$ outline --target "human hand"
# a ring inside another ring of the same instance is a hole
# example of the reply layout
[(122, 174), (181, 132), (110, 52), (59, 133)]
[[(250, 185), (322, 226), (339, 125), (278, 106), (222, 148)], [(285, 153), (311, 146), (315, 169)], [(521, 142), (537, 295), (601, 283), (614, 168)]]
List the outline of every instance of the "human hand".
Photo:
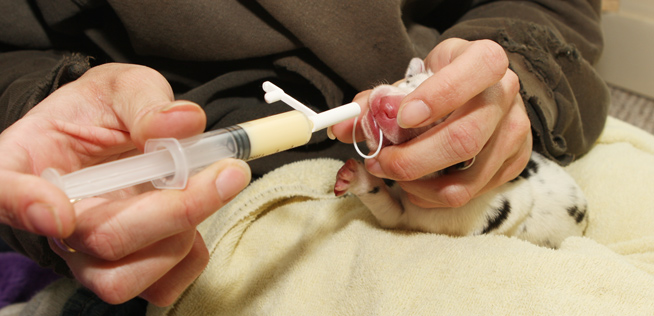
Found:
[[(433, 127), (421, 136), (399, 145), (384, 147), (376, 158), (366, 160), (366, 167), (370, 173), (378, 177), (396, 180), (414, 204), (426, 208), (463, 206), (473, 198), (518, 176), (526, 165), (531, 154), (532, 140), (530, 125), (524, 104), (519, 94), (519, 82), (516, 74), (508, 68), (508, 59), (502, 47), (492, 41), (484, 40), (470, 42), (462, 39), (449, 39), (436, 46), (425, 60), (426, 66), (435, 73), (402, 100), (398, 116), (398, 124), (405, 128), (426, 126), (450, 114), (443, 122)], [(424, 176), (468, 160), (476, 157), (475, 162), (468, 170), (450, 173), (436, 178)], [(332, 127), (332, 133), (342, 141), (351, 142), (352, 121), (348, 121)], [(364, 91), (355, 97), (354, 101), (367, 107), (370, 91)], [(361, 132), (357, 130), (357, 139), (362, 140)]]
[(185, 190), (153, 190), (150, 184), (126, 189), (100, 197), (84, 199), (73, 206), (63, 192), (38, 176), (46, 167), (54, 167), (65, 173), (96, 164), (132, 155), (141, 151), (147, 139), (165, 137), (183, 138), (198, 134), (204, 130), (206, 119), (201, 107), (188, 101), (174, 101), (172, 90), (164, 78), (154, 70), (140, 66), (120, 64), (108, 64), (93, 68), (77, 80), (58, 89), (0, 135), (0, 151), (4, 156), (0, 163), (0, 222), (35, 233), (65, 240), (76, 252), (67, 252), (51, 242), (51, 248), (64, 259), (77, 279), (108, 303), (121, 303), (139, 295), (157, 305), (169, 305), (198, 276), (208, 261), (208, 251), (195, 227), (226, 203), (250, 182), (250, 172), (246, 163), (236, 160), (225, 160), (214, 164), (191, 178)]

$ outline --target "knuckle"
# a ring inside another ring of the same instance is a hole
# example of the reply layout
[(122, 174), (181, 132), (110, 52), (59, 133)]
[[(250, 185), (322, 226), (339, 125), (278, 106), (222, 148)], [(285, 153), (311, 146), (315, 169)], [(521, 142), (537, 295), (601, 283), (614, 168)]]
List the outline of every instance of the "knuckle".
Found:
[(158, 91), (173, 99), (173, 92), (172, 88), (163, 75), (150, 67), (139, 65), (129, 64), (111, 63), (91, 68), (83, 77), (85, 79), (76, 82), (83, 82), (82, 88), (87, 90), (91, 96), (90, 101), (108, 105), (127, 102), (121, 96), (126, 92), (132, 92), (136, 96), (150, 95), (142, 91), (151, 90)]
[(520, 86), (520, 82), (519, 78), (517, 74), (511, 70), (508, 70), (502, 80), (503, 80), (503, 84), (507, 87), (508, 91), (509, 96), (514, 96), (519, 94)]
[(118, 79), (124, 79), (127, 83), (131, 83), (131, 80), (155, 80), (164, 79), (160, 73), (154, 69), (146, 66), (138, 65), (126, 65), (121, 71), (121, 73), (118, 77)]
[(116, 74), (109, 83), (111, 91), (117, 92), (122, 91), (141, 90), (145, 86), (153, 87), (161, 91), (172, 98), (173, 94), (172, 89), (165, 78), (157, 71), (149, 67), (138, 65), (122, 65)]
[(513, 135), (516, 138), (521, 140), (526, 139), (531, 132), (531, 122), (527, 115), (525, 111), (518, 111), (515, 115), (511, 115), (510, 119), (508, 120), (509, 126), (509, 135)]
[(458, 208), (464, 206), (472, 199), (473, 195), (469, 189), (465, 186), (451, 186), (446, 188), (443, 193), (443, 197), (447, 205), (452, 208)]
[(449, 126), (447, 135), (448, 139), (447, 143), (450, 148), (450, 153), (453, 154), (452, 161), (461, 161), (469, 159), (477, 155), (481, 150), (483, 146), (482, 139), (482, 132), (476, 124), (468, 124), (463, 122), (460, 124), (454, 124)]
[(499, 80), (504, 76), (507, 71), (509, 63), (508, 57), (502, 46), (495, 42), (491, 40), (481, 40), (473, 42), (473, 45), (477, 46), (483, 52), (483, 56), (482, 60), (485, 67), (489, 69)]
[(528, 115), (523, 115), (518, 118), (514, 124), (515, 128), (519, 134), (522, 138), (527, 137), (531, 132), (531, 122), (527, 116)]
[[(460, 91), (459, 83), (454, 80), (456, 79), (448, 77), (443, 77), (445, 78), (439, 78), (439, 83), (438, 83), (441, 87), (440, 89), (443, 91), (448, 91), (455, 92)], [(436, 102), (442, 102), (446, 104), (451, 101), (446, 98), (443, 99), (445, 100), (434, 100), (437, 101), (432, 103), (435, 104), (439, 104)], [(428, 90), (428, 86), (423, 89)], [(430, 78), (426, 79), (429, 80)]]
[(391, 177), (395, 180), (403, 181), (407, 181), (414, 180), (420, 176), (415, 174), (417, 173), (409, 167), (413, 165), (409, 156), (401, 154), (397, 154), (389, 157), (389, 163), (387, 166), (387, 171)]
[(197, 226), (203, 219), (200, 215), (203, 213), (199, 211), (202, 207), (200, 199), (194, 198), (182, 198), (178, 199), (175, 199), (173, 203), (176, 203), (172, 206), (178, 211), (174, 212), (177, 216), (176, 220), (181, 223), (183, 228), (188, 228)]
[(426, 60), (430, 60), (434, 61), (439, 58), (438, 55), (443, 51), (449, 51), (455, 49), (455, 48), (463, 43), (467, 42), (468, 41), (458, 38), (448, 38), (443, 41), (436, 46), (428, 55), (426, 59)]
[(125, 250), (124, 243), (122, 240), (122, 234), (98, 232), (91, 232), (87, 237), (83, 238), (84, 242), (83, 243), (85, 249), (93, 255), (101, 259), (109, 261), (115, 261), (120, 259), (125, 256)]
[(119, 270), (113, 269), (104, 269), (96, 273), (91, 273), (85, 278), (80, 279), (82, 283), (100, 297), (104, 301), (111, 304), (120, 304), (132, 298), (131, 295), (130, 289), (135, 286), (134, 281), (137, 278), (126, 278), (120, 274)]

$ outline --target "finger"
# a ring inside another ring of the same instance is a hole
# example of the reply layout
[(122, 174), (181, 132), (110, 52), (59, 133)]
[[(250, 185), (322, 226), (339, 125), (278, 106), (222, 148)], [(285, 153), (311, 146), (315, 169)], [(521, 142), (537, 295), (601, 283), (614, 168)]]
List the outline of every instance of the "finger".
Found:
[(515, 102), (523, 103), (518, 94), (519, 82), (515, 73), (509, 70), (505, 74), (501, 81), (476, 96), (451, 114), (445, 121), (406, 143), (396, 146), (389, 146), (384, 148), (376, 159), (368, 159), (365, 164), (369, 172), (378, 177), (387, 178), (402, 181), (411, 181), (461, 162), (471, 159), (478, 154), (495, 132), (497, 126)]
[(95, 101), (98, 108), (109, 105), (118, 117), (124, 130), (129, 131), (132, 139), (138, 148), (142, 149), (145, 142), (148, 138), (165, 137), (185, 138), (199, 133), (204, 130), (206, 123), (206, 118), (203, 111), (198, 105), (188, 101), (175, 101), (172, 89), (164, 77), (158, 72), (148, 67), (129, 64), (107, 64), (90, 69), (84, 76), (72, 83), (69, 89), (84, 87), (90, 103)]
[(137, 296), (166, 274), (189, 254), (193, 246), (196, 234), (195, 230), (190, 230), (162, 240), (124, 258), (114, 261), (108, 261), (78, 252), (74, 253), (69, 253), (60, 249), (50, 241), (51, 248), (66, 261), (77, 280), (96, 294), (103, 300), (111, 304), (119, 304)]
[(403, 99), (398, 114), (398, 124), (404, 128), (424, 126), (432, 123), (442, 118), (460, 106), (466, 103), (473, 97), (500, 81), (506, 73), (508, 66), (508, 58), (501, 46), (494, 42), (487, 40), (469, 42), (462, 40), (451, 40), (445, 43), (452, 51), (452, 62), (438, 70), (417, 88)]
[(75, 226), (75, 215), (73, 209), (66, 195), (53, 185), (45, 180), (35, 176), (0, 169), (0, 222), (18, 229), (26, 230), (36, 234), (58, 238), (68, 237), (73, 231)]
[(399, 183), (404, 190), (410, 194), (410, 198), (413, 203), (422, 207), (430, 208), (437, 207), (458, 207), (464, 205), (472, 199), (517, 177), (525, 167), (531, 154), (532, 146), (532, 139), (529, 122), (522, 102), (516, 102), (502, 124), (498, 127), (498, 131), (491, 139), (486, 147), (481, 151), (472, 167), (464, 171), (454, 171), (449, 174), (433, 179)]
[[(516, 178), (524, 168), (529, 158), (531, 147), (526, 145), (518, 154), (512, 156), (501, 165), (492, 175), (495, 164), (489, 162), (486, 171), (479, 171), (472, 168), (462, 171), (429, 180), (418, 180), (410, 182), (397, 182), (406, 192), (411, 202), (416, 205), (423, 208), (454, 208), (464, 206), (473, 199)], [(475, 172), (479, 172), (484, 175), (475, 175)], [(492, 174), (491, 178), (488, 180), (488, 174)]]
[[(336, 138), (340, 141), (346, 143), (353, 143), (352, 130), (354, 127), (354, 119), (351, 119), (334, 125), (329, 128), (330, 133)], [(357, 94), (352, 101), (359, 104), (361, 108), (361, 112), (360, 116), (364, 115), (368, 108), (368, 99), (370, 94), (373, 90), (367, 90)], [(359, 125), (357, 129), (355, 137), (357, 142), (363, 141), (364, 139), (363, 133)], [(361, 120), (359, 117), (359, 123)]]
[(134, 141), (138, 148), (142, 148), (143, 144), (149, 139), (171, 137), (181, 139), (193, 136), (201, 133), (205, 130), (206, 124), (206, 116), (202, 108), (198, 105), (189, 101), (180, 100), (162, 104), (158, 107), (150, 110), (144, 115), (138, 116), (130, 128), (132, 140)]
[(410, 196), (411, 202), (422, 207), (430, 208), (437, 207), (460, 207), (466, 204), (473, 198), (479, 195), (482, 189), (486, 186), (503, 164), (503, 160), (499, 162), (490, 148), (486, 148), (476, 157), (474, 165), (464, 171), (452, 171), (451, 173), (440, 176), (435, 179), (418, 180), (410, 182), (397, 182)]
[(478, 102), (473, 101), (455, 112), (443, 122), (435, 126), (426, 132), (407, 142), (399, 145), (385, 147), (376, 158), (365, 160), (366, 167), (370, 173), (378, 177), (391, 179), (399, 181), (409, 181), (414, 180), (456, 164), (470, 159), (478, 154), (491, 136), (502, 115), (501, 110), (492, 104), (479, 107)]
[(192, 248), (185, 258), (162, 277), (144, 291), (139, 296), (158, 306), (167, 306), (173, 303), (182, 293), (202, 272), (209, 260), (209, 253), (203, 240), (199, 232), (196, 232), (196, 237)]
[(117, 260), (153, 243), (161, 239), (193, 228), (227, 203), (250, 182), (251, 176), (248, 165), (243, 161), (232, 159), (226, 159), (212, 165), (190, 179), (185, 190), (156, 190), (128, 199), (107, 202), (82, 211), (78, 216), (78, 223), (76, 231), (66, 242), (77, 250), (108, 260)]

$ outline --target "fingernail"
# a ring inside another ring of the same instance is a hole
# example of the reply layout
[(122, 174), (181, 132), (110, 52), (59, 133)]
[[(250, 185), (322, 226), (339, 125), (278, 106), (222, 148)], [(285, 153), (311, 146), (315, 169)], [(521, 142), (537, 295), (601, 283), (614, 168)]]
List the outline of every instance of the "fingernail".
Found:
[[(249, 167), (245, 166), (238, 166), (232, 165), (221, 171), (215, 182), (218, 194), (223, 201), (227, 201), (235, 196), (245, 188), (249, 184), (250, 178)], [(247, 164), (244, 162), (240, 161), (236, 163)]]
[(174, 101), (165, 107), (160, 110), (161, 113), (168, 113), (180, 111), (187, 111), (191, 110), (193, 111), (198, 108), (202, 108), (200, 106), (196, 104), (189, 101), (181, 100), (176, 100), (178, 101)]
[(421, 100), (413, 100), (404, 105), (400, 110), (398, 114), (398, 123), (400, 127), (405, 128), (409, 128), (417, 126), (428, 119), (431, 115), (431, 109)]
[(62, 236), (62, 226), (60, 221), (56, 214), (53, 206), (40, 203), (34, 203), (27, 207), (26, 212), (27, 219), (36, 233), (49, 236)]
[(334, 140), (336, 139), (335, 135), (333, 133), (332, 128), (330, 125), (327, 129), (327, 135), (329, 139)]

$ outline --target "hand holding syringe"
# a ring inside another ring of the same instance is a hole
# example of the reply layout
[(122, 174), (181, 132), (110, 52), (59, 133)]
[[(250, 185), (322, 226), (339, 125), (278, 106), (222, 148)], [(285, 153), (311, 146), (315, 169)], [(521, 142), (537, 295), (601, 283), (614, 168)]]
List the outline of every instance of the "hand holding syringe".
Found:
[(300, 146), (309, 142), (312, 133), (359, 115), (361, 110), (359, 104), (351, 103), (317, 114), (303, 104), (286, 94), (280, 88), (269, 82), (264, 82), (263, 87), (266, 93), (265, 100), (269, 103), (282, 101), (296, 110), (220, 129), (185, 139), (179, 140), (173, 138), (151, 139), (146, 142), (144, 154), (79, 170), (62, 176), (52, 168), (44, 170), (42, 176), (62, 189), (71, 200), (99, 195), (150, 181), (158, 188), (181, 189), (185, 187), (189, 176), (216, 161), (227, 158), (235, 158), (248, 161)]

